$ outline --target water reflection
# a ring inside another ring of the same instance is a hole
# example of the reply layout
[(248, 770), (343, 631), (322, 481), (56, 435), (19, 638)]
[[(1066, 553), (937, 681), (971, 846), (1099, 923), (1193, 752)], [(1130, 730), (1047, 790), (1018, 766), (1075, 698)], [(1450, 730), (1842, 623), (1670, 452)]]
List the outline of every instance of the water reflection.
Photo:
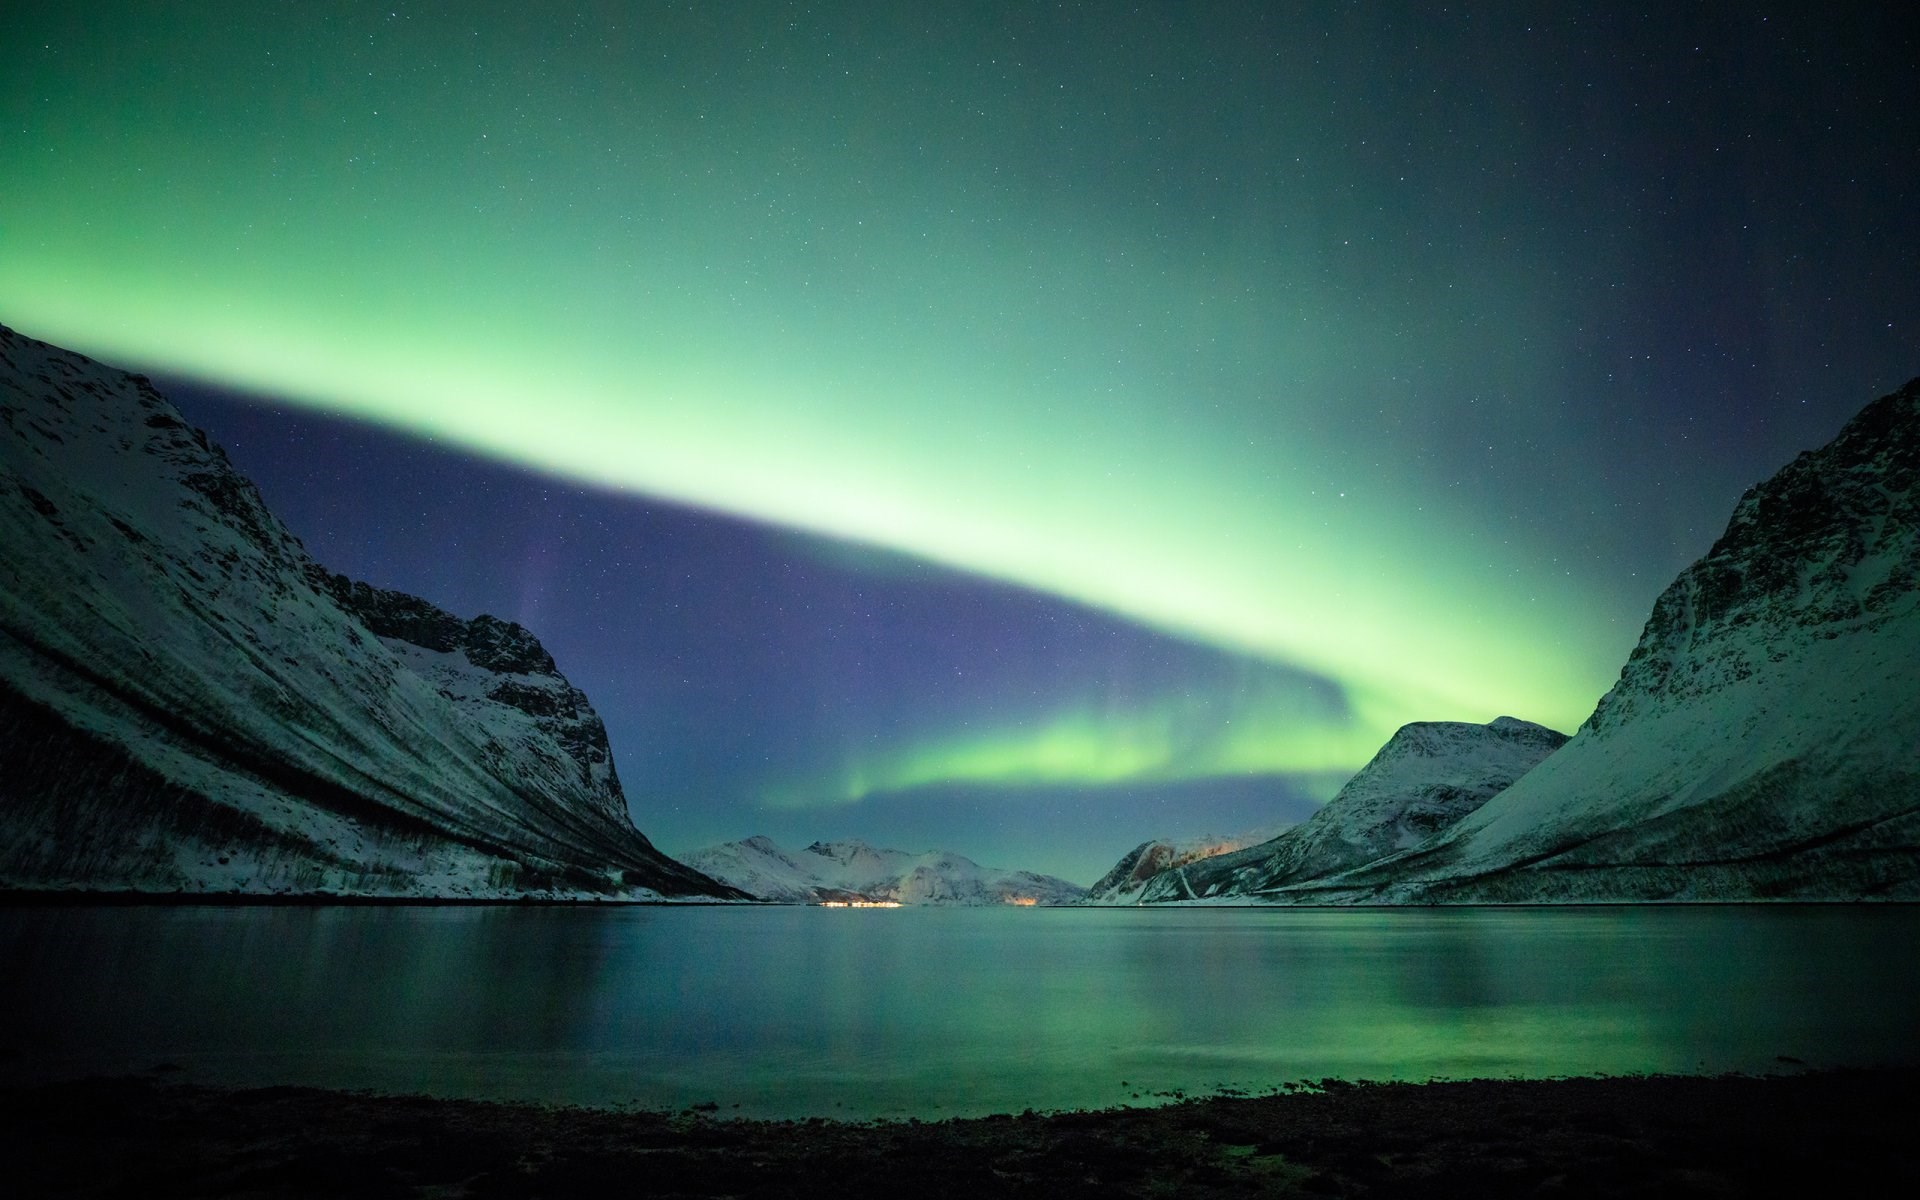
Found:
[(1915, 1060), (1920, 909), (1767, 908), (1348, 911), (1178, 910), (945, 910), (436, 908), (15, 910), (0, 913), (0, 1002), (9, 1014), (0, 1069), (12, 1076), (139, 1070), (170, 1060), (196, 1077), (675, 1107), (709, 1099), (744, 1113), (926, 1114), (1114, 1104), (1176, 1090), (1261, 1087), (1325, 1075), (1372, 1078), (1770, 1068), (1782, 1054), (1821, 1064)]

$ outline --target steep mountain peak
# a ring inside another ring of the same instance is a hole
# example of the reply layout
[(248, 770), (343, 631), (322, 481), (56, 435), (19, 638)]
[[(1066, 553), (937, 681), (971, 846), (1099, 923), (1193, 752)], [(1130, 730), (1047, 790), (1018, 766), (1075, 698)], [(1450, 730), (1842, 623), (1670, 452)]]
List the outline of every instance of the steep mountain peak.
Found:
[(728, 890), (662, 856), (631, 826), (601, 721), (528, 630), (488, 616), (465, 621), (415, 597), (346, 580), (315, 564), (243, 476), (146, 381), (0, 327), (0, 587), (0, 847), (0, 885), (57, 888), (389, 894), (726, 894)]
[(1826, 447), (1802, 453), (1772, 477), (1744, 493), (1725, 531), (1704, 557), (1683, 572), (1661, 596), (1620, 677), (1586, 723), (1597, 732), (1623, 726), (1649, 707), (1699, 698), (1765, 670), (1777, 650), (1740, 633), (1768, 627), (1825, 640), (1907, 619), (1920, 592), (1915, 536), (1920, 523), (1920, 378), (1866, 406)]
[(1801, 454), (1741, 497), (1721, 538), (1662, 593), (1619, 679), (1566, 748), (1431, 843), (1347, 877), (1348, 898), (1486, 901), (1910, 897), (1920, 893), (1920, 686), (1920, 387), (1918, 379), (1866, 406), (1827, 446)]

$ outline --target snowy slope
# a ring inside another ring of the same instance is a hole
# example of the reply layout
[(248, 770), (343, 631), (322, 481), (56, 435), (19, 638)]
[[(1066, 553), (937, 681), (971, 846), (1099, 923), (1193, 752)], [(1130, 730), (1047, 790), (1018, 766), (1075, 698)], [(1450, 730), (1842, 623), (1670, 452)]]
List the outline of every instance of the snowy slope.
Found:
[(1722, 539), (1663, 593), (1618, 682), (1571, 742), (1535, 771), (1425, 847), (1342, 880), (1352, 900), (1534, 900), (1920, 897), (1920, 379), (1866, 407), (1827, 447), (1803, 455), (1742, 498)]
[(1150, 880), (1161, 872), (1270, 841), (1293, 825), (1281, 824), (1233, 835), (1174, 839), (1164, 838), (1142, 843), (1120, 859), (1110, 871), (1089, 888), (1085, 903), (1092, 905), (1129, 905), (1138, 903)]
[(1149, 880), (1139, 895), (1142, 902), (1238, 897), (1267, 900), (1312, 899), (1286, 890), (1399, 852), (1454, 824), (1534, 768), (1568, 740), (1564, 734), (1507, 716), (1489, 723), (1421, 722), (1403, 726), (1328, 804), (1303, 823), (1264, 843), (1163, 873)]
[(435, 895), (705, 894), (725, 889), (662, 856), (631, 826), (599, 719), (526, 629), (487, 617), (465, 622), (413, 597), (352, 583), (319, 567), (262, 503), (256, 490), (148, 382), (0, 328), (0, 543), (8, 569), (0, 577), (0, 886), (19, 888)]
[(856, 840), (813, 844), (798, 852), (788, 852), (766, 837), (758, 836), (697, 850), (681, 857), (692, 867), (761, 899), (799, 904), (842, 899), (890, 900), (905, 904), (973, 905), (1018, 904), (1056, 905), (1078, 903), (1086, 891), (1062, 879), (1026, 872), (983, 867), (960, 855), (936, 851), (918, 855), (873, 847)]

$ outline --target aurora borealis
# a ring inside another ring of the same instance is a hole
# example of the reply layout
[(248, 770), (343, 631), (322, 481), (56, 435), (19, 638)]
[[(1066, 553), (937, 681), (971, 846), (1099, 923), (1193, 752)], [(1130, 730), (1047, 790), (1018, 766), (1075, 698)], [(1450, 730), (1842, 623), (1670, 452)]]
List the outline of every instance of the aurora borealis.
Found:
[[(931, 844), (1081, 879), (1145, 836), (1227, 830), (1260, 795), (1322, 794), (1405, 720), (1519, 716), (1571, 731), (1615, 676), (1658, 589), (1713, 541), (1739, 492), (1920, 368), (1919, 127), (1911, 100), (1912, 30), (1870, 6), (1757, 6), (1629, 16), (1606, 5), (1171, 7), (790, 5), (30, 4), (10, 5), (0, 84), (0, 321), (167, 380), (329, 566), (532, 626), (605, 711), (640, 827), (668, 848), (765, 831)], [(237, 406), (208, 387), (306, 411)]]

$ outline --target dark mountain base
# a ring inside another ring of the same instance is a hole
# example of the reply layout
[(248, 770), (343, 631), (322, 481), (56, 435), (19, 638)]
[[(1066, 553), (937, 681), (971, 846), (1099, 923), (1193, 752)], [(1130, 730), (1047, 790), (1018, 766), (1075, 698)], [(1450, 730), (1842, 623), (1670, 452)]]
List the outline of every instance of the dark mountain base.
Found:
[(1866, 772), (1842, 784), (1843, 766), (1816, 767), (1794, 761), (1763, 772), (1715, 798), (1542, 849), (1503, 869), (1455, 879), (1445, 878), (1448, 847), (1328, 882), (1327, 893), (1349, 892), (1346, 900), (1373, 898), (1353, 885), (1375, 874), (1391, 886), (1397, 869), (1428, 869), (1416, 898), (1427, 903), (1480, 903), (1787, 900), (1920, 900), (1920, 773), (1901, 769)]
[[(185, 844), (208, 858), (239, 855), (271, 865), (285, 890), (312, 890), (322, 878), (322, 867), (348, 865), (297, 832), (274, 829), (251, 814), (215, 802), (149, 768), (119, 746), (70, 725), (47, 709), (0, 681), (0, 877), (17, 881), (80, 876), (102, 891), (136, 890), (140, 881), (167, 878), (176, 846)], [(427, 824), (365, 802), (349, 807), (353, 795), (336, 787), (338, 809), (393, 839), (438, 839)], [(320, 785), (274, 779), (290, 795), (311, 802)], [(383, 881), (371, 871), (360, 882), (371, 886)]]
[[(1597, 902), (1588, 897), (1606, 897), (1605, 903), (1635, 903), (1783, 901), (1793, 903), (1876, 901), (1913, 902), (1920, 899), (1920, 852), (1910, 848), (1824, 848), (1816, 852), (1719, 861), (1699, 861), (1665, 864), (1595, 862), (1547, 868), (1519, 867), (1456, 883), (1434, 883), (1421, 897), (1420, 903), (1483, 905)], [(1316, 901), (1310, 893), (1302, 901)]]
[[(208, 754), (248, 768), (256, 778), (287, 797), (354, 822), (367, 848), (414, 859), (430, 851), (492, 856), (494, 890), (480, 897), (408, 895), (411, 876), (343, 856), (295, 830), (279, 828), (161, 775), (121, 747), (61, 720), (54, 712), (0, 681), (0, 903), (245, 903), (461, 902), (486, 903), (555, 900), (633, 902), (633, 887), (650, 887), (663, 896), (742, 901), (747, 898), (645, 848), (655, 862), (637, 858), (629, 845), (623, 871), (521, 857), (502, 844), (449, 837), (428, 823), (268, 759), (246, 759), (234, 747), (204, 746)], [(181, 858), (245, 863), (258, 891), (213, 889), (179, 870)]]
[(96, 1080), (0, 1092), (0, 1149), (16, 1194), (255, 1196), (655, 1196), (1040, 1197), (1351, 1195), (1383, 1196), (1920, 1195), (1920, 1070), (1879, 1070), (1768, 1077), (1667, 1077), (1329, 1086), (1327, 1091), (1189, 1102), (1165, 1108), (921, 1123), (762, 1122), (397, 1097), (286, 1088), (230, 1092), (144, 1079)]

